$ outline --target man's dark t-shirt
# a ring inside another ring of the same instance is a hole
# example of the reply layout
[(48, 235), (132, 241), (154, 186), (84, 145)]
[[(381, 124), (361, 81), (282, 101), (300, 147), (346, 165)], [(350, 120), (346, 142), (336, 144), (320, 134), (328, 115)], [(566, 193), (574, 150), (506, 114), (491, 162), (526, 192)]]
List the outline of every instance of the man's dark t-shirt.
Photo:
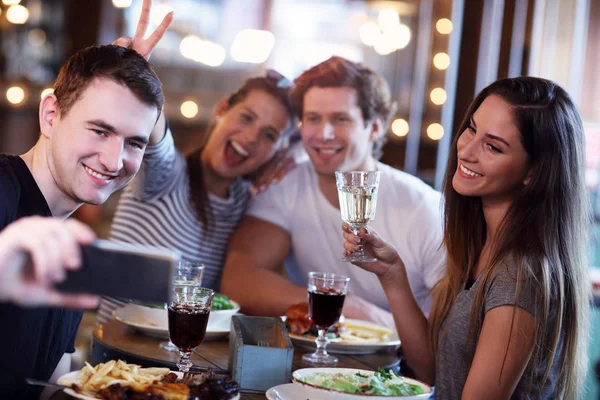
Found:
[[(25, 378), (34, 378), (47, 381), (65, 352), (70, 353), (74, 352), (74, 340), (82, 315), (82, 311), (73, 311), (60, 308), (22, 308), (12, 304), (0, 303), (0, 399), (38, 399), (41, 391), (40, 387), (28, 386), (25, 382)], [(0, 154), (0, 231), (17, 219), (28, 216), (52, 216), (48, 205), (27, 166), (20, 157)]]

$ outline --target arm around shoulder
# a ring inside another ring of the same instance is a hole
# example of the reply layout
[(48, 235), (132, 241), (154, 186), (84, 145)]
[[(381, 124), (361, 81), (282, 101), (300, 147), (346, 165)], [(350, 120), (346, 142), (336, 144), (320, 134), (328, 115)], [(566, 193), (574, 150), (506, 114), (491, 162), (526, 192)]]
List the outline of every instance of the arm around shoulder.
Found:
[(249, 314), (273, 316), (283, 315), (290, 306), (302, 301), (306, 301), (307, 296), (305, 288), (292, 283), (277, 271), (291, 250), (291, 241), (289, 233), (277, 225), (252, 216), (246, 216), (230, 240), (221, 283), (221, 291), (240, 303), (242, 311)]

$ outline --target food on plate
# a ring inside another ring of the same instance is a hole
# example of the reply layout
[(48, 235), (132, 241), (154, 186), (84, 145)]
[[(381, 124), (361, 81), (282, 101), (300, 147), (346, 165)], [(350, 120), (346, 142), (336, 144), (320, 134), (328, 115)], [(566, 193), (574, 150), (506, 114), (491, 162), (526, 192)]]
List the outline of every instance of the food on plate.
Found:
[(149, 385), (159, 383), (169, 372), (169, 368), (143, 368), (139, 365), (129, 364), (121, 360), (116, 361), (112, 360), (105, 363), (100, 363), (94, 367), (86, 362), (84, 367), (78, 373), (74, 380), (70, 382), (63, 382), (63, 384), (69, 385), (86, 390), (98, 391), (114, 384), (120, 384), (124, 386)]
[(342, 341), (355, 342), (381, 343), (389, 341), (393, 331), (387, 328), (373, 324), (363, 324), (352, 321), (346, 321), (342, 323), (342, 327), (339, 334), (342, 340)]
[(400, 396), (424, 394), (425, 392), (421, 386), (411, 383), (402, 377), (395, 375), (393, 371), (386, 372), (382, 368), (372, 374), (365, 374), (358, 372), (351, 374), (317, 372), (312, 375), (301, 378), (294, 379), (312, 386), (348, 393), (354, 394), (376, 396)]
[(139, 399), (154, 400), (202, 400), (207, 399), (230, 400), (239, 399), (239, 384), (225, 376), (217, 376), (210, 371), (193, 375), (181, 380), (177, 374), (170, 372), (168, 368), (143, 368), (137, 365), (115, 360), (92, 367), (88, 362), (73, 380), (60, 379), (59, 383), (69, 386), (76, 392), (98, 399), (113, 400), (135, 400)]
[(226, 295), (218, 293), (216, 293), (213, 298), (212, 306), (211, 310), (213, 311), (226, 310), (233, 309), (234, 305)]
[[(387, 328), (370, 323), (362, 323), (355, 321), (344, 321), (335, 324), (329, 329), (326, 335), (330, 341), (336, 342), (359, 343), (385, 343), (389, 341), (393, 331)], [(290, 334), (310, 336), (317, 336), (316, 326), (313, 325), (309, 317), (308, 308), (308, 303), (299, 303), (290, 307), (286, 313), (286, 322)]]
[(308, 307), (308, 303), (304, 302), (293, 305), (289, 307), (285, 315), (286, 317), (286, 322), (289, 332), (297, 335), (301, 335), (309, 332), (312, 325), (312, 323), (309, 317)]

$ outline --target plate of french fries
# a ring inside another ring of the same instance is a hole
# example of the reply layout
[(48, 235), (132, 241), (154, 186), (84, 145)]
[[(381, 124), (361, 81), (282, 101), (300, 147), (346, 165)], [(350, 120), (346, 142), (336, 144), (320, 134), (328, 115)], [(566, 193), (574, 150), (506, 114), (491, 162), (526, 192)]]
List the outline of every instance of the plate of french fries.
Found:
[[(327, 351), (331, 353), (344, 354), (369, 354), (386, 349), (396, 349), (400, 344), (400, 340), (396, 332), (380, 325), (371, 322), (346, 318), (341, 324), (340, 328), (335, 336), (328, 337), (329, 341), (327, 347)], [(316, 336), (310, 334), (298, 335), (290, 333), (289, 335), (293, 343), (300, 346), (314, 348)]]
[(79, 371), (74, 371), (61, 376), (58, 380), (58, 384), (72, 387), (64, 390), (68, 395), (81, 399), (93, 400), (103, 398), (97, 396), (97, 392), (119, 382), (120, 386), (128, 386), (137, 389), (142, 389), (148, 385), (157, 384), (171, 371), (167, 368), (143, 368), (139, 365), (129, 364), (121, 360), (113, 360), (93, 366), (86, 362), (84, 367)]

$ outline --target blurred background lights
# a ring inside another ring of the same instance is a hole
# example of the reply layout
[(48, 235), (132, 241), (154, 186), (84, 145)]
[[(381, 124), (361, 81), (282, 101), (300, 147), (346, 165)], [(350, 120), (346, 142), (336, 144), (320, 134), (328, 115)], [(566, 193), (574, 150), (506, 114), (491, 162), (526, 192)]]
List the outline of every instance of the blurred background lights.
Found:
[(409, 131), (409, 125), (407, 121), (401, 118), (398, 118), (393, 121), (391, 125), (392, 132), (397, 136), (399, 137), (403, 137), (407, 135)]
[(184, 57), (209, 66), (214, 67), (221, 65), (224, 61), (226, 56), (224, 48), (216, 43), (205, 40), (193, 35), (188, 35), (180, 42), (180, 52)]
[(158, 25), (162, 22), (163, 18), (170, 12), (172, 11), (172, 7), (168, 5), (164, 4), (157, 4), (153, 6), (150, 14), (150, 18), (153, 24)]
[(188, 35), (181, 40), (180, 47), (180, 52), (184, 57), (192, 60), (196, 60), (198, 50), (201, 45), (202, 41), (199, 37), (192, 35)]
[(386, 55), (390, 54), (395, 51), (394, 40), (394, 38), (392, 37), (382, 35), (375, 45), (374, 48), (377, 53), (381, 55)]
[(381, 55), (386, 55), (403, 48), (410, 42), (411, 36), (411, 31), (405, 24), (400, 24), (392, 29), (384, 31), (380, 36), (374, 46), (376, 52)]
[(17, 105), (22, 104), (25, 98), (25, 93), (24, 89), (18, 86), (12, 86), (7, 89), (6, 93), (6, 97), (8, 101), (12, 104)]
[(406, 47), (410, 41), (411, 37), (411, 32), (408, 26), (403, 24), (399, 24), (393, 29), (388, 33), (394, 37), (394, 44), (396, 49), (402, 49)]
[(441, 18), (443, 19), (439, 19), (436, 23), (436, 28), (439, 33), (444, 34), (449, 34), (452, 32), (453, 26), (452, 22), (448, 19), (446, 18)]
[(442, 126), (438, 123), (431, 123), (427, 128), (427, 136), (431, 139), (436, 141), (441, 139), (442, 138), (444, 134), (444, 130)]
[(40, 96), (41, 98), (42, 99), (48, 95), (53, 93), (54, 91), (54, 89), (52, 88), (47, 88), (42, 91)]
[(224, 62), (226, 55), (225, 49), (221, 45), (207, 40), (203, 40), (199, 48), (199, 52), (197, 56), (197, 61), (204, 64), (209, 66), (214, 67), (220, 66)]
[(447, 69), (450, 64), (450, 58), (447, 53), (441, 52), (435, 55), (433, 59), (434, 66), (439, 70), (443, 70)]
[(187, 100), (189, 101), (184, 101), (181, 105), (180, 110), (182, 115), (186, 118), (191, 119), (197, 116), (199, 109), (197, 103), (191, 100)]
[(268, 58), (275, 43), (275, 37), (271, 32), (263, 30), (249, 29), (241, 30), (236, 36), (231, 47), (231, 55), (233, 59), (239, 62), (253, 63), (258, 64), (265, 62)]
[(379, 12), (377, 20), (378, 24), (382, 31), (391, 30), (400, 23), (399, 16), (395, 10), (391, 9), (384, 9)]
[(131, 6), (132, 2), (132, 0), (112, 0), (113, 5), (117, 8), (127, 8)]
[(438, 87), (433, 89), (430, 94), (430, 98), (433, 103), (437, 105), (441, 105), (445, 103), (447, 97), (446, 93), (444, 89)]
[(27, 39), (30, 45), (35, 46), (39, 46), (43, 45), (46, 41), (46, 34), (44, 30), (38, 28), (31, 30), (28, 34)]
[(379, 27), (375, 22), (371, 21), (366, 21), (368, 22), (363, 23), (360, 29), (360, 36), (361, 40), (365, 45), (370, 46), (374, 46), (377, 42), (381, 34)]
[(2, 2), (3, 4), (8, 6), (15, 5), (19, 4), (21, 0), (2, 0)]
[(28, 9), (23, 6), (19, 5), (11, 5), (6, 12), (6, 17), (8, 21), (14, 24), (24, 24), (29, 17), (29, 13)]
[(411, 40), (411, 30), (407, 25), (400, 23), (399, 13), (393, 9), (388, 8), (380, 11), (377, 18), (377, 23), (371, 20), (364, 22), (359, 29), (360, 40), (367, 46), (372, 46), (377, 53), (381, 55), (387, 55), (392, 53), (397, 50), (405, 48)]

